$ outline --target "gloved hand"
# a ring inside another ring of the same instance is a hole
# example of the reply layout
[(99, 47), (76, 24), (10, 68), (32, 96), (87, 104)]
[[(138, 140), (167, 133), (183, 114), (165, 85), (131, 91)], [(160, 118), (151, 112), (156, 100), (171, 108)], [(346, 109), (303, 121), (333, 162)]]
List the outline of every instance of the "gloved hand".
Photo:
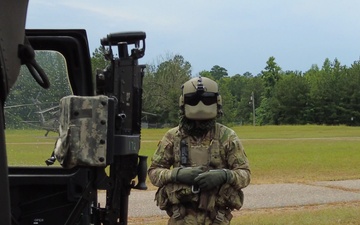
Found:
[(214, 170), (210, 170), (206, 172), (200, 174), (196, 177), (194, 181), (197, 186), (203, 191), (207, 191), (219, 186), (229, 181), (232, 177), (231, 171), (226, 169), (218, 169)]
[(173, 169), (171, 173), (171, 178), (173, 182), (177, 182), (190, 185), (194, 184), (194, 178), (204, 171), (202, 168), (203, 167), (187, 167), (185, 168), (180, 167)]

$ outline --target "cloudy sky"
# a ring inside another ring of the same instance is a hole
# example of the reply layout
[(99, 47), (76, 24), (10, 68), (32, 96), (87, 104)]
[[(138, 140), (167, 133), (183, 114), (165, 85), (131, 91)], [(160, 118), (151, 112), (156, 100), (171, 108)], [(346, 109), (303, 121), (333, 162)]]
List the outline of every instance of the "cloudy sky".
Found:
[(332, 61), (336, 58), (344, 65), (349, 66), (360, 57), (360, 29), (358, 28), (360, 19), (360, 1), (356, 0), (224, 0), (184, 0), (180, 1), (160, 0), (60, 0), (30, 0), (28, 10), (26, 28), (30, 29), (49, 28), (54, 29), (77, 28), (86, 29), (88, 35), (90, 51), (100, 46), (100, 39), (111, 33), (127, 31), (143, 31), (147, 33), (145, 57), (141, 59), (141, 63), (157, 64), (170, 55), (179, 54), (191, 63), (194, 75), (203, 70), (210, 70), (215, 64), (227, 69), (229, 76), (249, 72), (255, 75), (263, 70), (269, 57), (274, 56), (279, 66), (284, 70), (297, 70), (306, 72), (314, 63), (321, 67), (326, 57)]

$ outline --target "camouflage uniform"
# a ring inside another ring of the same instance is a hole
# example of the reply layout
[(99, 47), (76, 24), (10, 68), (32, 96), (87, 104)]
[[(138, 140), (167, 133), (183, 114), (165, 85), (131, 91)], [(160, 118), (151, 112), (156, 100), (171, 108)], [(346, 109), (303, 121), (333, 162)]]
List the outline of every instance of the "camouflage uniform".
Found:
[[(179, 127), (172, 128), (167, 132), (159, 143), (157, 149), (152, 158), (152, 163), (148, 170), (148, 174), (152, 184), (159, 188), (155, 197), (158, 206), (167, 212), (170, 217), (168, 224), (174, 224), (178, 225), (187, 224), (229, 224), (232, 217), (231, 210), (242, 208), (243, 198), (243, 194), (241, 190), (249, 184), (250, 180), (250, 171), (247, 158), (240, 140), (233, 130), (221, 124), (216, 123), (214, 128), (201, 138), (196, 138), (191, 136), (187, 136)], [(171, 177), (171, 169), (181, 167), (180, 162), (180, 144), (181, 140), (186, 140), (189, 152), (188, 156), (191, 167), (203, 166), (204, 171), (215, 169), (231, 169), (232, 177), (230, 181), (218, 188), (205, 192), (194, 193), (189, 185), (181, 184), (172, 182)]]

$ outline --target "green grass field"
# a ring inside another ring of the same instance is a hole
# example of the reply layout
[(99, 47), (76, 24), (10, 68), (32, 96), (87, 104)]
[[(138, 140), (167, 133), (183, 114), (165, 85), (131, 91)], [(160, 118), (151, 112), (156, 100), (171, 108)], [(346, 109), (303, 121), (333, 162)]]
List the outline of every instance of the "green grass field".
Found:
[[(336, 126), (320, 126), (307, 125), (303, 126), (262, 126), (258, 127), (248, 126), (233, 127), (243, 142), (250, 164), (252, 175), (252, 184), (294, 182), (304, 182), (334, 180), (360, 179), (359, 167), (360, 157), (360, 127)], [(265, 225), (292, 224), (358, 224), (360, 205), (356, 203), (351, 205), (332, 205), (320, 208), (312, 207), (292, 210), (245, 212), (234, 219), (232, 224), (261, 224)], [(56, 135), (52, 134), (48, 137), (44, 137), (44, 131), (28, 130), (6, 130), (7, 151), (9, 164), (13, 166), (22, 165), (46, 166), (44, 162), (50, 155), (53, 149)], [(140, 154), (148, 156), (148, 165), (159, 141), (167, 129), (143, 129), (142, 133)], [(160, 218), (153, 223), (148, 220), (147, 224), (166, 224), (166, 219)]]
[[(290, 182), (308, 182), (316, 180), (332, 180), (359, 179), (360, 175), (357, 166), (360, 161), (360, 127), (336, 126), (319, 126), (308, 125), (304, 126), (261, 126), (257, 127), (249, 126), (232, 127), (242, 140), (249, 160), (252, 173), (252, 184)], [(53, 150), (56, 134), (52, 133), (48, 137), (44, 137), (44, 131), (40, 130), (6, 130), (7, 150), (9, 165), (16, 166), (28, 166), (32, 165), (39, 166), (45, 166), (44, 162), (50, 155)], [(141, 144), (140, 154), (148, 156), (148, 166), (159, 141), (167, 129), (142, 129)]]

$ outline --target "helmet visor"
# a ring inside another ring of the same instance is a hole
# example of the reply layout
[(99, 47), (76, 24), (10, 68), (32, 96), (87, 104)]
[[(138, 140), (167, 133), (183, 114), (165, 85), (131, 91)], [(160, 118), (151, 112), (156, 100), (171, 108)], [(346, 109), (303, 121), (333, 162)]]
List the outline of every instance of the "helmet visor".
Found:
[(216, 93), (205, 92), (201, 94), (199, 93), (193, 93), (185, 94), (184, 97), (184, 104), (187, 104), (193, 106), (197, 105), (201, 100), (204, 105), (211, 105), (217, 103), (217, 93)]

